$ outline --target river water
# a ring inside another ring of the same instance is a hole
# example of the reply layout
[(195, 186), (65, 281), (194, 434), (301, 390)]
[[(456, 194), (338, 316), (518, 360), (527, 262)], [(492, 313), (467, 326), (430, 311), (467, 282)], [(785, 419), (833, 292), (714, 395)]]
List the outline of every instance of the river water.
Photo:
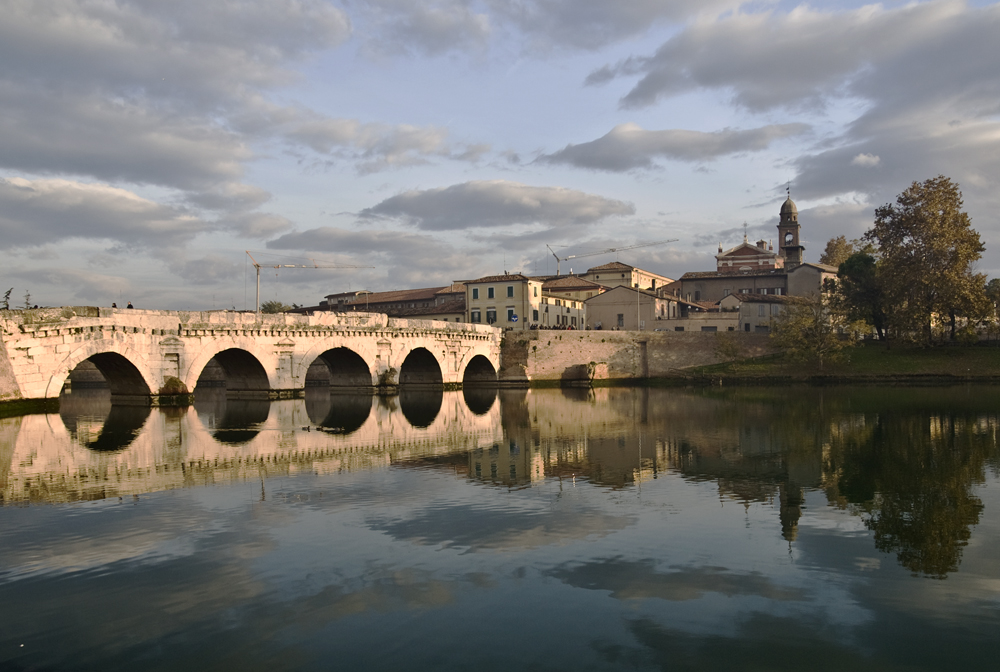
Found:
[(81, 390), (65, 397), (59, 413), (0, 419), (0, 670), (331, 670), (620, 670), (995, 670), (1000, 659), (1000, 388), (799, 388), (681, 390), (635, 389), (411, 392), (400, 397), (332, 396), (322, 387), (295, 401), (237, 401), (211, 389), (186, 410), (112, 407), (105, 391)]

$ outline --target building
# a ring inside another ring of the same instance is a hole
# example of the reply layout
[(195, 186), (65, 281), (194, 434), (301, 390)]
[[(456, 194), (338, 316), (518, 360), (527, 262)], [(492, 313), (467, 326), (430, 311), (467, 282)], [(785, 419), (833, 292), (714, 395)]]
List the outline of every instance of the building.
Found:
[(739, 330), (752, 333), (770, 333), (773, 329), (774, 323), (783, 313), (789, 302), (796, 301), (795, 297), (783, 296), (739, 295), (730, 298), (738, 302)]
[(637, 287), (655, 292), (658, 288), (673, 282), (670, 278), (620, 262), (616, 261), (588, 269), (581, 277), (609, 288), (620, 286)]
[(606, 286), (576, 275), (550, 277), (543, 282), (543, 293), (550, 296), (580, 301), (584, 301), (605, 291)]
[(685, 300), (695, 302), (718, 302), (732, 294), (742, 295), (781, 296), (790, 295), (805, 296), (819, 292), (826, 278), (836, 276), (836, 268), (820, 264), (803, 263), (804, 246), (800, 243), (800, 228), (796, 204), (788, 197), (780, 208), (778, 225), (779, 251), (775, 252), (772, 244), (761, 240), (752, 245), (746, 238), (740, 245), (724, 251), (720, 244), (716, 271), (686, 272), (678, 282), (669, 286), (665, 291)]
[(615, 287), (586, 300), (587, 326), (592, 329), (616, 330), (654, 330), (657, 321), (670, 315), (672, 304), (676, 314), (676, 300), (662, 297), (651, 291), (622, 285)]
[(529, 329), (532, 324), (538, 324), (542, 314), (542, 288), (543, 282), (539, 279), (533, 279), (521, 274), (506, 274), (489, 276), (461, 283), (465, 285), (466, 321), (473, 323), (484, 323), (507, 329), (522, 330)]

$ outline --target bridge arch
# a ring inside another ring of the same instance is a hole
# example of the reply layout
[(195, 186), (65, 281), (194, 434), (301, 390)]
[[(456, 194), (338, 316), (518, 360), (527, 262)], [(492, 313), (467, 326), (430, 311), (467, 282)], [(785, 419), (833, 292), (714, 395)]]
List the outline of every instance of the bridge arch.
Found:
[(375, 383), (371, 368), (364, 358), (354, 350), (345, 346), (339, 346), (325, 350), (313, 359), (306, 372), (305, 387), (317, 387), (328, 386), (332, 388), (373, 388)]
[(490, 360), (483, 354), (475, 354), (468, 362), (465, 368), (462, 379), (463, 385), (495, 385), (497, 382), (497, 371)]
[(116, 342), (92, 341), (73, 352), (65, 359), (58, 372), (51, 376), (46, 388), (45, 397), (50, 398), (58, 397), (70, 373), (84, 361), (89, 360), (96, 366), (108, 383), (113, 397), (148, 397), (159, 388), (159, 382), (155, 381), (146, 361), (130, 348)]
[(431, 351), (424, 347), (416, 347), (409, 351), (400, 366), (399, 373), (399, 385), (419, 385), (442, 386), (444, 381), (441, 364)]
[[(225, 387), (227, 391), (270, 391), (271, 385), (267, 372), (260, 360), (252, 353), (237, 346), (218, 351), (202, 365), (195, 386), (195, 390), (200, 384), (204, 387)], [(223, 376), (224, 385), (218, 385), (220, 375)]]

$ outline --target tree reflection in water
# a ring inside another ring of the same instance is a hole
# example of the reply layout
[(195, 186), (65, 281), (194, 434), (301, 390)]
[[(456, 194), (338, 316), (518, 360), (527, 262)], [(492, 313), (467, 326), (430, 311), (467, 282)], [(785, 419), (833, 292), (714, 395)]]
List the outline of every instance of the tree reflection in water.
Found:
[(881, 551), (895, 554), (900, 564), (913, 572), (939, 578), (957, 570), (974, 526), (979, 522), (984, 504), (972, 493), (972, 485), (983, 482), (986, 464), (997, 451), (992, 433), (983, 433), (976, 418), (952, 414), (927, 417), (887, 413), (875, 416), (831, 442), (830, 468), (836, 475), (836, 489), (843, 502), (853, 506), (864, 518), (866, 527), (873, 532), (875, 545)]

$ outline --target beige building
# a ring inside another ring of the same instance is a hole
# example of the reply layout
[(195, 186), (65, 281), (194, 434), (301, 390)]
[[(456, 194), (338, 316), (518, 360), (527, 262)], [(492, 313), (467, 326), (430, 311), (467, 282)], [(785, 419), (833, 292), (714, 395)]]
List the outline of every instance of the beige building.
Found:
[(620, 262), (616, 261), (610, 263), (590, 268), (582, 277), (595, 283), (611, 288), (619, 286), (634, 287), (654, 291), (672, 282), (670, 278)]
[(550, 296), (573, 300), (584, 301), (605, 291), (605, 286), (577, 275), (551, 277), (545, 280), (543, 286), (543, 293)]
[(796, 300), (792, 297), (780, 296), (747, 295), (738, 297), (739, 305), (739, 329), (744, 332), (757, 333), (769, 333), (773, 330), (774, 322), (780, 318), (789, 302)]
[(483, 323), (506, 329), (527, 330), (533, 324), (538, 324), (543, 314), (542, 291), (542, 281), (519, 274), (503, 274), (505, 275), (488, 276), (464, 282), (466, 295), (466, 321), (473, 323)]
[(566, 328), (581, 329), (585, 328), (587, 309), (584, 301), (551, 295), (543, 294), (539, 317), (535, 322), (542, 328)]
[(659, 296), (651, 291), (624, 286), (617, 286), (586, 300), (587, 326), (592, 329), (616, 330), (652, 330), (658, 326), (657, 321), (669, 316), (672, 304), (676, 312), (676, 302)]

